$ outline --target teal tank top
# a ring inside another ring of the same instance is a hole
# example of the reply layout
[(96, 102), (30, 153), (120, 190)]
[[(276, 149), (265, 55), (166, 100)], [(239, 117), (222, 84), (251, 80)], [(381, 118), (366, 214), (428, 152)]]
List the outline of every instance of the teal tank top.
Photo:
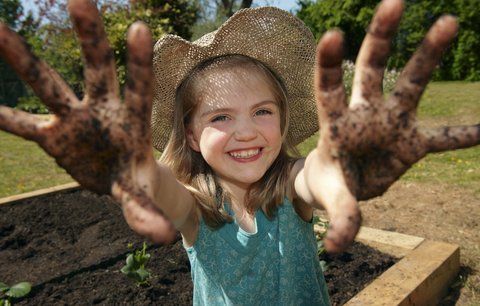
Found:
[(249, 233), (240, 228), (236, 222), (228, 223), (216, 230), (209, 228), (202, 219), (197, 238), (193, 246), (185, 247), (191, 264), (191, 270), (194, 290), (193, 295), (193, 305), (330, 305), (325, 282), (317, 254), (317, 245), (313, 230), (313, 224), (303, 220), (297, 215), (291, 202), (286, 198), (272, 220), (268, 219), (261, 210), (256, 210), (256, 222), (257, 232)]

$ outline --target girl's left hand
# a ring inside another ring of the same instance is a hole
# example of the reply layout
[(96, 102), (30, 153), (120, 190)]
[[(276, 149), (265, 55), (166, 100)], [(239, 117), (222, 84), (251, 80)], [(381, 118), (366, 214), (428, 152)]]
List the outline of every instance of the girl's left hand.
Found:
[(327, 32), (321, 40), (317, 49), (317, 64), (315, 81), (317, 106), (320, 125), (320, 137), (317, 148), (309, 154), (306, 161), (305, 170), (307, 185), (310, 191), (325, 207), (330, 217), (331, 226), (325, 244), (328, 251), (342, 251), (352, 242), (360, 227), (361, 216), (357, 201), (371, 198), (382, 194), (410, 167), (428, 153), (470, 147), (480, 143), (480, 123), (474, 126), (446, 127), (425, 130), (418, 128), (416, 118), (416, 108), (420, 98), (442, 53), (456, 34), (457, 28), (456, 20), (450, 16), (444, 16), (433, 25), (421, 45), (406, 66), (389, 97), (385, 99), (382, 90), (382, 80), (392, 38), (399, 23), (403, 8), (402, 0), (386, 0), (381, 3), (374, 17), (357, 58), (351, 101), (348, 105), (342, 80), (342, 35), (336, 31)]

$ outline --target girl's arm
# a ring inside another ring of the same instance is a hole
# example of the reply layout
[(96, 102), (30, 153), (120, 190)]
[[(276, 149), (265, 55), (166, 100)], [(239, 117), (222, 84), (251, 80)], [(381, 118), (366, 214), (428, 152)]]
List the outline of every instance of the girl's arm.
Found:
[(178, 183), (168, 168), (163, 165), (158, 165), (154, 158), (151, 142), (150, 119), (153, 94), (152, 49), (151, 36), (146, 26), (140, 23), (133, 24), (128, 33), (128, 73), (123, 102), (120, 98), (113, 53), (108, 43), (99, 14), (93, 2), (84, 0), (69, 1), (69, 9), (82, 49), (85, 60), (85, 94), (82, 100), (77, 99), (76, 95), (53, 69), (33, 55), (20, 37), (13, 32), (4, 24), (0, 24), (0, 54), (31, 87), (54, 114), (52, 119), (46, 123), (29, 114), (5, 107), (0, 107), (0, 129), (37, 142), (62, 167), (84, 187), (102, 194), (111, 194), (122, 206), (125, 217), (129, 225), (140, 234), (148, 237), (157, 242), (172, 241), (176, 233), (170, 220), (182, 230), (190, 220), (194, 200), (188, 191)]
[(351, 100), (347, 103), (342, 80), (341, 59), (343, 38), (338, 31), (328, 32), (320, 41), (317, 50), (317, 63), (315, 81), (317, 106), (320, 126), (320, 136), (317, 146), (307, 157), (295, 180), (295, 190), (298, 198), (316, 207), (324, 207), (330, 216), (330, 228), (324, 245), (331, 251), (341, 251), (351, 243), (359, 229), (361, 222), (361, 215), (356, 201), (371, 198), (382, 194), (412, 165), (428, 153), (469, 147), (480, 144), (480, 126), (448, 127), (427, 130), (419, 128), (416, 121), (416, 107), (433, 71), (446, 47), (456, 34), (457, 26), (455, 19), (449, 16), (443, 17), (433, 25), (419, 48), (407, 64), (390, 96), (385, 99), (382, 90), (382, 80), (391, 40), (399, 23), (403, 8), (402, 0), (384, 0), (380, 5), (373, 19), (358, 56)]

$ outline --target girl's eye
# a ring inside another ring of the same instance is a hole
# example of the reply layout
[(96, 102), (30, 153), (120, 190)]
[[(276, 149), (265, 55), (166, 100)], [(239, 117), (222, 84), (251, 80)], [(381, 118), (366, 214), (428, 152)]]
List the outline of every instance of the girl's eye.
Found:
[(210, 121), (213, 122), (221, 121), (225, 121), (229, 118), (227, 116), (223, 115), (218, 115), (220, 116), (216, 116)]
[(272, 111), (271, 111), (267, 109), (261, 109), (255, 112), (255, 116), (269, 115), (272, 114)]

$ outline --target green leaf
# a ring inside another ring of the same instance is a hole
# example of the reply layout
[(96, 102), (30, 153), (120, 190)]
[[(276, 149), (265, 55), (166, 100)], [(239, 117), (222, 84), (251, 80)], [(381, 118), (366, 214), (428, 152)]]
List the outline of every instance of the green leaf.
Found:
[(133, 272), (136, 270), (132, 270), (131, 267), (126, 265), (127, 266), (123, 266), (120, 271), (124, 274), (128, 274)]
[(6, 284), (2, 282), (0, 282), (0, 291), (5, 292), (9, 290), (10, 286), (9, 286)]
[(328, 265), (326, 261), (322, 260), (321, 259), (320, 264), (322, 271), (323, 272), (327, 271), (328, 267)]
[(129, 254), (129, 256), (127, 258), (126, 263), (130, 270), (134, 271), (140, 268), (140, 264), (137, 259), (133, 254)]
[(133, 254), (129, 254), (127, 257), (126, 261), (126, 265), (130, 267), (134, 266), (135, 265), (135, 261), (134, 256)]
[(147, 283), (147, 279), (151, 277), (151, 273), (148, 272), (144, 267), (145, 262), (150, 259), (150, 254), (146, 254), (147, 245), (144, 241), (142, 250), (136, 250), (132, 253), (128, 254), (126, 261), (126, 265), (119, 270), (128, 277), (136, 281), (138, 285), (143, 285)]
[(126, 265), (121, 268), (121, 272), (125, 274), (132, 273), (130, 272), (134, 272), (139, 268), (138, 266), (135, 262), (134, 258), (132, 254), (129, 254), (127, 257), (126, 261)]
[(141, 283), (145, 282), (149, 277), (150, 279), (151, 273), (147, 272), (146, 270), (142, 268), (137, 271), (137, 274)]
[(5, 293), (7, 296), (17, 298), (26, 296), (31, 290), (31, 284), (27, 282), (21, 282), (14, 285)]

